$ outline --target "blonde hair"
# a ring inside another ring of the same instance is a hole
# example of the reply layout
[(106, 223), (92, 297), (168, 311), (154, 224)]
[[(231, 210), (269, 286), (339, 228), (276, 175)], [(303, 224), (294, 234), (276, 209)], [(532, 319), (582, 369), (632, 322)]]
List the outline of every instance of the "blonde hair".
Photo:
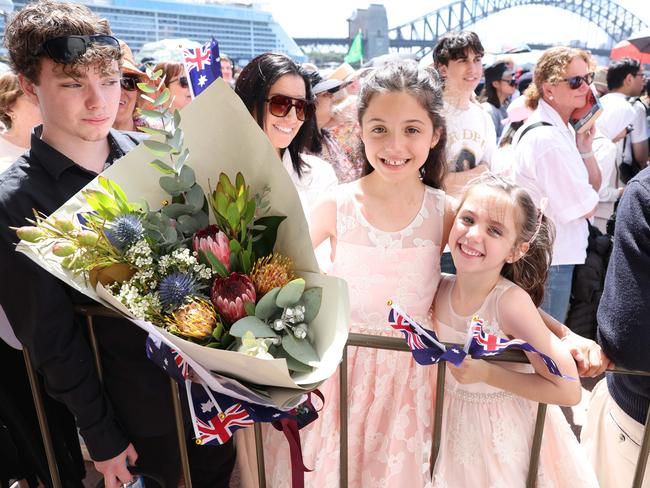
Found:
[(566, 70), (568, 66), (574, 59), (579, 58), (586, 62), (590, 69), (595, 69), (595, 64), (589, 53), (580, 49), (560, 46), (547, 49), (539, 59), (535, 67), (533, 77), (533, 81), (526, 90), (524, 94), (526, 98), (526, 105), (533, 110), (537, 108), (539, 100), (543, 98), (543, 83), (549, 83), (556, 86), (565, 76)]
[(12, 119), (9, 113), (19, 97), (23, 95), (23, 92), (19, 84), (17, 75), (12, 72), (8, 72), (0, 75), (0, 120), (8, 130), (12, 125)]

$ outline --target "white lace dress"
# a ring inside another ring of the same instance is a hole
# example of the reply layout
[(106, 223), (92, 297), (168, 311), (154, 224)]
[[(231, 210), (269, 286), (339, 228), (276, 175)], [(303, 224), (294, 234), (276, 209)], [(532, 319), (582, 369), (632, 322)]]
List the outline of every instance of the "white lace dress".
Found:
[[(487, 488), (509, 488), (525, 486), (528, 470), (537, 409), (537, 403), (482, 383), (466, 385), (459, 384), (451, 374), (446, 374), (441, 446), (434, 473), (434, 488), (478, 487)], [(549, 404), (544, 428), (537, 482), (537, 488), (586, 487), (598, 487), (597, 480), (590, 464), (559, 407)], [(471, 316), (459, 316), (452, 308), (450, 298), (455, 280), (454, 275), (443, 275), (437, 294), (435, 314), (439, 338), (446, 342), (464, 343)], [(503, 293), (514, 284), (502, 277), (476, 313), (485, 320), (484, 329), (491, 334), (506, 337), (499, 327), (498, 302)], [(532, 365), (502, 363), (508, 367), (523, 372), (532, 372)]]
[[(435, 383), (435, 368), (421, 367), (412, 360), (410, 353), (351, 347), (348, 351), (348, 397), (349, 487), (401, 487), (418, 488), (430, 486), (429, 464)], [(329, 274), (345, 278), (349, 286), (351, 309), (351, 332), (398, 337), (387, 324), (388, 308), (386, 301), (391, 298), (420, 320), (426, 320), (440, 276), (439, 265), (445, 197), (443, 191), (426, 188), (420, 211), (411, 223), (399, 232), (383, 232), (372, 227), (363, 216), (354, 197), (355, 182), (337, 187), (337, 241), (336, 256)], [(305, 485), (309, 487), (339, 487), (339, 380), (338, 372), (320, 387), (327, 402), (318, 420), (301, 431), (304, 460), (307, 467), (314, 468), (314, 472), (306, 475)], [(290, 487), (290, 476), (287, 443), (276, 433), (268, 431), (265, 440), (267, 480), (270, 487)]]

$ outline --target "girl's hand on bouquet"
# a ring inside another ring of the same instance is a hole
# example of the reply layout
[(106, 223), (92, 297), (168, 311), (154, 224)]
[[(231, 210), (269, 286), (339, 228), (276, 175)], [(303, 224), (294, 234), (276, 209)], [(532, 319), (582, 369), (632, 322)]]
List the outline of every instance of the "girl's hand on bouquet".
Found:
[(104, 461), (95, 461), (94, 464), (96, 470), (102, 474), (104, 478), (105, 488), (118, 488), (124, 484), (128, 484), (133, 480), (133, 476), (128, 470), (127, 465), (134, 465), (138, 457), (138, 455), (132, 444), (129, 444), (123, 452), (112, 458)]
[(460, 384), (486, 383), (487, 382), (490, 365), (486, 361), (478, 359), (473, 359), (467, 355), (458, 368), (451, 363), (448, 363), (448, 370)]

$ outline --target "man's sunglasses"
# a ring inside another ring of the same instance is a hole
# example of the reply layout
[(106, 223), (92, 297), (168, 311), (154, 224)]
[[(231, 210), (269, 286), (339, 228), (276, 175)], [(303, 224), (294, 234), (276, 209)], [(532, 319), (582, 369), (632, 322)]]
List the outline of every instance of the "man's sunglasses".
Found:
[(38, 54), (45, 54), (57, 63), (64, 64), (71, 64), (75, 62), (82, 56), (92, 44), (96, 44), (110, 46), (120, 50), (119, 40), (111, 35), (88, 35), (87, 36), (75, 35), (65, 36), (54, 38), (44, 42), (41, 49)]
[(275, 95), (266, 100), (269, 104), (269, 109), (271, 114), (277, 117), (284, 117), (288, 115), (292, 107), (295, 107), (296, 115), (297, 119), (301, 121), (305, 121), (305, 109), (308, 102), (301, 99), (297, 99), (283, 95)]
[(593, 82), (594, 78), (594, 73), (590, 72), (583, 76), (575, 76), (567, 78), (562, 79), (559, 81), (564, 81), (568, 83), (570, 89), (574, 90), (580, 88), (583, 82), (589, 85)]
[(120, 84), (121, 88), (127, 91), (134, 91), (138, 89), (137, 85), (140, 81), (140, 77), (129, 76), (125, 76), (120, 79)]
[(176, 81), (178, 81), (181, 87), (184, 88), (188, 88), (189, 86), (188, 79), (186, 76), (182, 76), (180, 77), (172, 80), (168, 83), (170, 84)]

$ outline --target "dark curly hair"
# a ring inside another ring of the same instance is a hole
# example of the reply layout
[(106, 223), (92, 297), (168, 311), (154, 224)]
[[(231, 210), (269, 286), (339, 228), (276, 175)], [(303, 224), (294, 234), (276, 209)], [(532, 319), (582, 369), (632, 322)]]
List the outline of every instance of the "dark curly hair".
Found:
[[(54, 38), (71, 35), (90, 35), (99, 34), (112, 35), (108, 21), (97, 16), (86, 6), (72, 3), (44, 0), (26, 4), (24, 8), (13, 15), (6, 27), (4, 43), (8, 50), (11, 67), (15, 73), (21, 74), (37, 85), (41, 66), (40, 59), (47, 55), (41, 51), (43, 43)], [(121, 52), (119, 47), (91, 44), (85, 53), (73, 64), (61, 65), (64, 72), (74, 77), (80, 76), (84, 69), (91, 65), (97, 65), (102, 73), (110, 73), (110, 67), (113, 61), (121, 62)]]
[(461, 31), (459, 32), (449, 32), (440, 37), (437, 41), (433, 49), (433, 56), (435, 67), (442, 65), (447, 66), (449, 61), (466, 58), (468, 54), (467, 51), (470, 50), (483, 57), (485, 52), (484, 48), (477, 34), (471, 31)]

